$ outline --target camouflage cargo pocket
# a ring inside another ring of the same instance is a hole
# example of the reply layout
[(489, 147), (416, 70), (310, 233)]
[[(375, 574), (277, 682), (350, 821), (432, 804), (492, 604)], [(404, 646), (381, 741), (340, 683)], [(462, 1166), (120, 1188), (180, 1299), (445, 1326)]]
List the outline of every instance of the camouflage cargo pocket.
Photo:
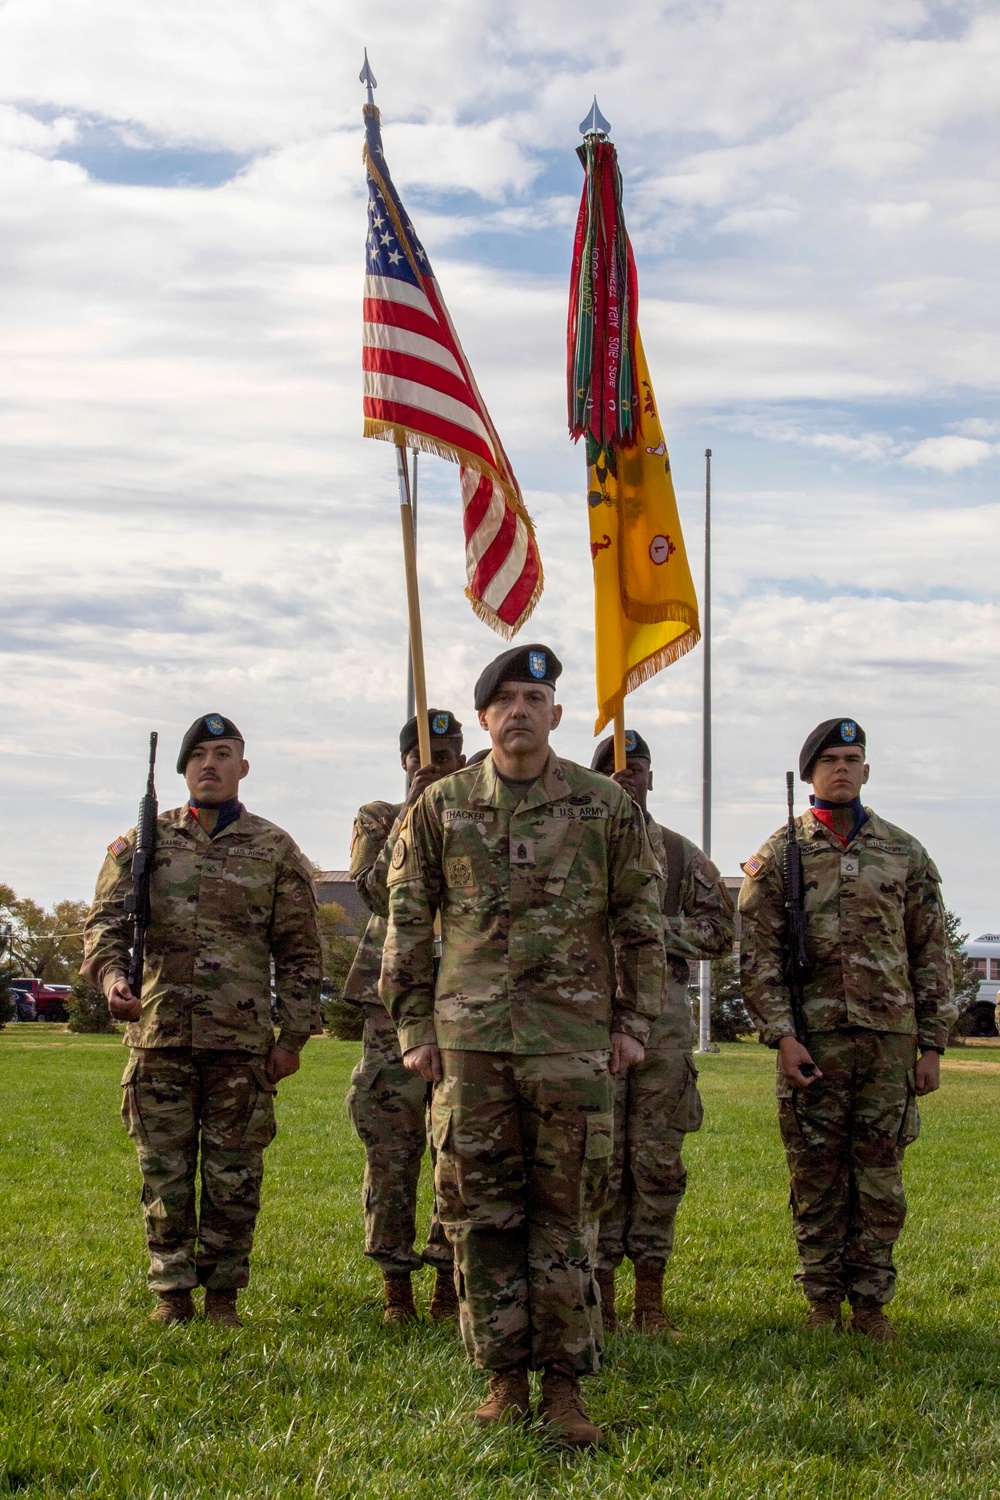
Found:
[(907, 1093), (906, 1104), (896, 1144), (901, 1152), (918, 1138), (920, 1130), (920, 1119), (916, 1089), (915, 1070), (912, 1068), (907, 1070), (906, 1077)]
[(274, 1100), (277, 1090), (268, 1080), (263, 1064), (253, 1064), (250, 1070), (250, 1089), (252, 1100), (243, 1137), (243, 1145), (264, 1149), (275, 1138), (276, 1130)]
[(136, 1074), (139, 1064), (139, 1058), (132, 1055), (126, 1065), (121, 1082), (122, 1095), (121, 1116), (129, 1137), (137, 1144), (147, 1144), (148, 1138), (142, 1119)]
[(589, 1114), (586, 1120), (583, 1169), (581, 1176), (581, 1206), (586, 1217), (599, 1215), (603, 1209), (607, 1196), (613, 1148), (613, 1112)]
[(430, 1133), (435, 1175), (434, 1180), (437, 1214), (443, 1224), (455, 1224), (463, 1220), (466, 1216), (461, 1194), (458, 1167), (453, 1148), (453, 1108), (449, 1105), (440, 1103), (432, 1096), (430, 1111)]
[(697, 1132), (702, 1126), (704, 1117), (703, 1104), (697, 1085), (698, 1071), (691, 1058), (686, 1058), (686, 1079), (684, 1088), (672, 1117), (666, 1122), (670, 1128), (687, 1133)]
[(377, 1096), (373, 1091), (382, 1069), (382, 1063), (373, 1064), (363, 1056), (352, 1071), (349, 1088), (345, 1100), (346, 1108), (352, 1125), (362, 1144), (374, 1146), (380, 1143), (381, 1135), (378, 1126), (379, 1106)]

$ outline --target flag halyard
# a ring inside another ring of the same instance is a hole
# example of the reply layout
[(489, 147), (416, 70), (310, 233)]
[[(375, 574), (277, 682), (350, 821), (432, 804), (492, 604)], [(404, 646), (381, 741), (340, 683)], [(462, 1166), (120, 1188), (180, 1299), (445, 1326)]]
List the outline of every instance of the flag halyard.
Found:
[(541, 594), (544, 580), (533, 527), (511, 467), (464, 354), (427, 257), (393, 185), (385, 163), (377, 106), (364, 106), (366, 133), (364, 156), (369, 188), (369, 229), (367, 242), (363, 348), (364, 394), (364, 435), (429, 451), (460, 465), (469, 600), (478, 616), (507, 639), (527, 620)]

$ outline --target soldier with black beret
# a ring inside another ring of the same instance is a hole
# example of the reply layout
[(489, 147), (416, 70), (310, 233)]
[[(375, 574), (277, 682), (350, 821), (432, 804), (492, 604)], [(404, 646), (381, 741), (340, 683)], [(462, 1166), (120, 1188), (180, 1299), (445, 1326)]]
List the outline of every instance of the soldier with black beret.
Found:
[[(205, 1286), (205, 1313), (215, 1323), (238, 1328), (237, 1293), (246, 1286), (266, 1148), (275, 1135), (274, 1098), (279, 1081), (298, 1070), (301, 1050), (318, 1024), (322, 963), (311, 868), (288, 833), (245, 809), (237, 793), (249, 770), (242, 733), (228, 717), (214, 712), (198, 717), (183, 737), (177, 767), (190, 791), (186, 805), (159, 815), (141, 998), (130, 993), (127, 978), (132, 929), (125, 909), (136, 830), (110, 844), (85, 927), (84, 977), (104, 989), (112, 1016), (128, 1022), (124, 1038), (131, 1054), (123, 1079), (122, 1115), (139, 1157), (150, 1264), (149, 1285), (158, 1297), (151, 1319), (166, 1324), (195, 1317), (192, 1288)], [(271, 1001), (272, 966), (278, 1034), (275, 1040)], [(195, 1206), (200, 1153), (201, 1195)]]
[(701, 1128), (702, 1108), (693, 1056), (693, 1020), (688, 991), (690, 961), (723, 957), (732, 950), (735, 933), (733, 904), (717, 868), (691, 840), (653, 820), (646, 806), (653, 779), (650, 748), (641, 734), (625, 729), (626, 767), (615, 773), (613, 735), (603, 740), (595, 750), (591, 769), (613, 777), (642, 809), (649, 838), (663, 875), (662, 926), (666, 958), (661, 1011), (650, 1032), (643, 1061), (615, 1078), (614, 1148), (608, 1197), (601, 1221), (597, 1264), (605, 1331), (617, 1329), (615, 1271), (627, 1254), (635, 1266), (635, 1295), (631, 1326), (639, 1331), (676, 1337), (680, 1331), (663, 1313), (662, 1292), (665, 1267), (673, 1248), (676, 1215), (688, 1180), (681, 1153), (685, 1134)]
[[(405, 1065), (435, 1085), (431, 1108), (439, 1212), (455, 1252), (463, 1337), (470, 1356), (490, 1373), (490, 1394), (474, 1415), (481, 1425), (526, 1418), (530, 1411), (529, 1368), (542, 1371), (540, 1415), (554, 1436), (577, 1447), (601, 1441), (582, 1404), (578, 1377), (597, 1372), (603, 1344), (593, 1260), (612, 1147), (611, 1074), (642, 1060), (642, 1044), (660, 1008), (663, 964), (659, 870), (639, 809), (619, 786), (554, 754), (548, 739), (562, 717), (553, 692), (562, 666), (549, 646), (534, 644), (504, 652), (482, 672), (474, 693), (480, 723), (493, 747), (481, 764), (443, 779), (426, 789), (398, 834), (388, 874), (389, 916), (380, 990), (397, 1026)], [(435, 915), (442, 926), (440, 967), (433, 963)], [(622, 985), (608, 1008), (617, 963)]]
[(388, 905), (385, 879), (399, 823), (428, 786), (464, 766), (462, 725), (450, 710), (432, 708), (428, 711), (431, 763), (421, 768), (416, 715), (406, 722), (399, 734), (400, 761), (410, 780), (404, 803), (374, 802), (360, 808), (354, 822), (349, 869), (359, 894), (372, 913), (345, 985), (342, 998), (362, 1008), (364, 1019), (362, 1057), (353, 1071), (346, 1101), (350, 1119), (365, 1148), (366, 1162), (362, 1202), (365, 1227), (365, 1251), (382, 1273), (385, 1323), (403, 1323), (416, 1318), (411, 1275), (428, 1264), (436, 1270), (429, 1315), (436, 1323), (457, 1314), (452, 1268), (454, 1256), (434, 1210), (423, 1252), (415, 1251), (417, 1198), (421, 1164), (427, 1148), (426, 1115), (430, 1088), (420, 1077), (404, 1069), (395, 1027), (377, 993)]
[(811, 808), (795, 821), (803, 869), (810, 974), (803, 989), (804, 1041), (798, 1040), (783, 971), (786, 924), (784, 868), (785, 830), (781, 828), (743, 865), (741, 959), (742, 995), (765, 1043), (776, 1049), (779, 1122), (791, 1176), (791, 1202), (799, 1259), (797, 1278), (808, 1300), (807, 1327), (840, 1329), (843, 1301), (850, 1302), (850, 1330), (886, 1344), (895, 1335), (883, 1309), (894, 1294), (896, 1275), (891, 1252), (905, 1220), (902, 1155), (919, 1131), (917, 1098), (939, 1087), (941, 1058), (955, 1011), (939, 872), (919, 841), (863, 805), (860, 794), (869, 777), (864, 729), (847, 716), (821, 722), (808, 736), (799, 755), (800, 778), (812, 784)]

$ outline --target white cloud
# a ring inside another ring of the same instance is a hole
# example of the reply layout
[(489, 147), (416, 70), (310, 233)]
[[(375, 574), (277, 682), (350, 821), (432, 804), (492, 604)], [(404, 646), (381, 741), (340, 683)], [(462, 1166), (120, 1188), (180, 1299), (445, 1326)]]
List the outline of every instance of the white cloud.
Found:
[(976, 438), (952, 435), (922, 440), (904, 457), (903, 462), (914, 467), (930, 468), (949, 474), (980, 465), (999, 449), (1000, 445), (994, 445)]

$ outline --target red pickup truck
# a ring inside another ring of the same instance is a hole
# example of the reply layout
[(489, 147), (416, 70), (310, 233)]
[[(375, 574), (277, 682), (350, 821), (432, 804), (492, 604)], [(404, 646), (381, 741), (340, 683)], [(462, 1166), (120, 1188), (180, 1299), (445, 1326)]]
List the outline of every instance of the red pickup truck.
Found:
[(65, 1022), (70, 1017), (65, 1004), (71, 993), (71, 986), (61, 984), (48, 984), (36, 978), (30, 977), (21, 977), (11, 980), (11, 987), (15, 994), (15, 998), (20, 995), (34, 1002), (35, 1012), (35, 1019), (53, 1022)]

